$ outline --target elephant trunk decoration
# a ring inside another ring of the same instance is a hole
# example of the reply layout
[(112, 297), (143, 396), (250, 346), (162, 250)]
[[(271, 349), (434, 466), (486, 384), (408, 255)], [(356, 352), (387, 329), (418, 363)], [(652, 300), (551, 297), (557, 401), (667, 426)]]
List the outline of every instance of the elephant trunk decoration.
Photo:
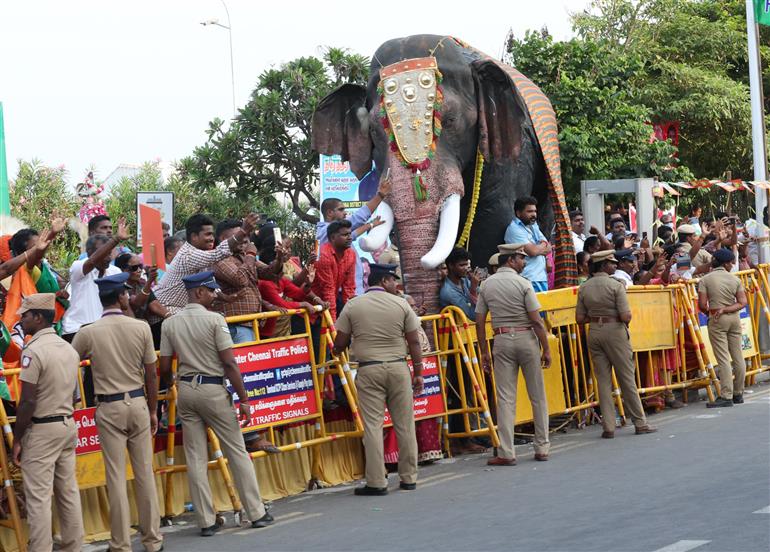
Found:
[(555, 225), (557, 284), (574, 285), (576, 269), (560, 177), (555, 119), (549, 102), (532, 83), (514, 69), (495, 61), (457, 39), (432, 35), (420, 35), (386, 41), (374, 54), (368, 88), (345, 84), (320, 101), (312, 120), (312, 145), (321, 154), (340, 154), (359, 178), (371, 170), (373, 161), (378, 178), (388, 174), (393, 188), (380, 209), (384, 223), (360, 240), (363, 249), (373, 251), (382, 246), (394, 227), (398, 236), (405, 290), (432, 313), (438, 310), (438, 278), (435, 270), (458, 242), (468, 247), (475, 266), (484, 266), (503, 239), (505, 230), (512, 218), (515, 198), (531, 194), (539, 200), (540, 224), (548, 236)]

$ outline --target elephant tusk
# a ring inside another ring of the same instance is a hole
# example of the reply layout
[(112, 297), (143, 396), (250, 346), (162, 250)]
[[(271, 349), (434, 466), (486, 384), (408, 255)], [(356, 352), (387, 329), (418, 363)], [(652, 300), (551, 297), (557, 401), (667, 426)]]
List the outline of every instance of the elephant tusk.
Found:
[(381, 202), (379, 208), (372, 214), (380, 216), (383, 223), (370, 231), (368, 234), (359, 238), (358, 242), (362, 250), (369, 252), (375, 251), (385, 244), (390, 234), (394, 224), (394, 215), (390, 206), (386, 202)]
[(459, 226), (460, 214), (460, 196), (457, 194), (452, 194), (446, 198), (442, 206), (440, 214), (439, 228), (435, 242), (431, 250), (421, 258), (421, 264), (424, 269), (431, 270), (439, 266), (446, 258), (452, 250), (454, 246)]

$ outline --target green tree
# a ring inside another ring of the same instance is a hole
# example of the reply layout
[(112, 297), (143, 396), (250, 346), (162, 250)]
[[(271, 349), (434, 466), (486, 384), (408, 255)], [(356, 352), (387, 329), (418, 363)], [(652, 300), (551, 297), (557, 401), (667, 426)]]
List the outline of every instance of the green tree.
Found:
[[(612, 52), (634, 53), (643, 60), (643, 69), (635, 75), (629, 84), (635, 91), (634, 100), (649, 109), (652, 121), (680, 120), (679, 160), (699, 178), (717, 178), (730, 171), (735, 178), (751, 178), (750, 106), (749, 101), (747, 40), (745, 22), (745, 1), (738, 0), (594, 0), (588, 10), (573, 17), (574, 28), (581, 39), (604, 41)], [(762, 47), (763, 66), (768, 67), (770, 50)], [(764, 71), (765, 89), (770, 85), (770, 72)], [(762, 29), (765, 42), (770, 38), (770, 31)]]
[(220, 185), (227, 194), (239, 201), (254, 199), (268, 205), (276, 195), (286, 197), (291, 203), (291, 211), (303, 221), (314, 223), (318, 221), (317, 208), (318, 158), (310, 149), (310, 128), (312, 114), (321, 99), (339, 85), (348, 82), (367, 83), (369, 59), (338, 48), (329, 48), (321, 59), (313, 57), (303, 57), (261, 74), (249, 101), (226, 129), (223, 120), (216, 119), (209, 124), (207, 143), (195, 149), (192, 156), (180, 161), (180, 174), (199, 188), (207, 190)]
[(630, 53), (611, 48), (606, 42), (589, 38), (558, 42), (545, 32), (528, 32), (522, 41), (509, 36), (507, 47), (510, 62), (542, 88), (553, 104), (558, 120), (563, 179), (569, 203), (578, 202), (580, 181), (586, 179), (603, 179), (654, 176), (676, 178), (689, 175), (686, 168), (676, 168), (672, 145), (666, 142), (651, 142), (651, 110), (640, 102), (633, 84), (644, 70), (644, 61), (638, 53)]
[[(21, 220), (29, 227), (41, 231), (47, 229), (54, 216), (60, 216), (70, 218), (76, 217), (81, 204), (66, 182), (67, 172), (63, 166), (54, 168), (43, 165), (40, 161), (34, 159), (30, 161), (20, 160), (17, 177), (10, 182), (10, 193), (11, 215)], [(66, 272), (69, 266), (79, 253), (79, 236), (75, 230), (67, 230), (58, 237), (47, 252), (47, 260), (58, 270)]]
[(141, 249), (141, 244), (136, 244), (136, 193), (142, 191), (166, 191), (174, 193), (174, 219), (173, 226), (176, 231), (184, 229), (186, 221), (189, 217), (197, 213), (206, 213), (217, 223), (226, 218), (240, 218), (249, 212), (258, 212), (275, 221), (280, 225), (285, 235), (294, 238), (296, 246), (295, 251), (305, 259), (312, 249), (313, 227), (300, 220), (271, 197), (268, 201), (260, 201), (259, 197), (234, 198), (221, 186), (216, 184), (206, 189), (205, 194), (189, 180), (173, 172), (165, 182), (157, 163), (145, 163), (137, 174), (131, 177), (124, 177), (109, 190), (109, 194), (105, 201), (106, 210), (114, 220), (120, 217), (125, 217), (133, 236), (127, 245), (134, 251)]

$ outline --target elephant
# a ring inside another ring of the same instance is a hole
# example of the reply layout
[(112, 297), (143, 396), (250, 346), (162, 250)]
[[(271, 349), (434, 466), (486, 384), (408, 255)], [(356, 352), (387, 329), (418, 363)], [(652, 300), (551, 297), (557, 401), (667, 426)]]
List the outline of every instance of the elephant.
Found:
[[(374, 167), (377, 181), (387, 173), (393, 186), (378, 212), (386, 222), (361, 239), (362, 248), (371, 251), (381, 246), (394, 227), (399, 243), (404, 289), (431, 312), (437, 312), (439, 283), (435, 269), (447, 256), (463, 234), (474, 266), (484, 266), (503, 241), (505, 230), (514, 216), (513, 204), (517, 197), (534, 196), (538, 201), (540, 227), (548, 237), (556, 224), (557, 284), (574, 284), (574, 255), (559, 171), (555, 117), (547, 99), (525, 76), (450, 36), (418, 35), (386, 41), (373, 54), (368, 87), (346, 83), (322, 99), (314, 112), (311, 128), (311, 148), (322, 154), (340, 154), (360, 179)], [(542, 109), (553, 118), (538, 126), (530, 114)], [(527, 105), (520, 90), (538, 92), (533, 105)], [(541, 146), (544, 134), (551, 136), (546, 148)], [(474, 178), (479, 170), (480, 184)]]

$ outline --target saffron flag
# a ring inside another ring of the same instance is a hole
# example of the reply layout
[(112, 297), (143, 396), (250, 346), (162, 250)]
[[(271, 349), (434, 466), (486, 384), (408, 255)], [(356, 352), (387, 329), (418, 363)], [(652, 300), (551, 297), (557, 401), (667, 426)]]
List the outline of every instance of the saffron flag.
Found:
[(756, 23), (764, 25), (770, 26), (770, 0), (754, 0), (754, 7), (755, 19)]

